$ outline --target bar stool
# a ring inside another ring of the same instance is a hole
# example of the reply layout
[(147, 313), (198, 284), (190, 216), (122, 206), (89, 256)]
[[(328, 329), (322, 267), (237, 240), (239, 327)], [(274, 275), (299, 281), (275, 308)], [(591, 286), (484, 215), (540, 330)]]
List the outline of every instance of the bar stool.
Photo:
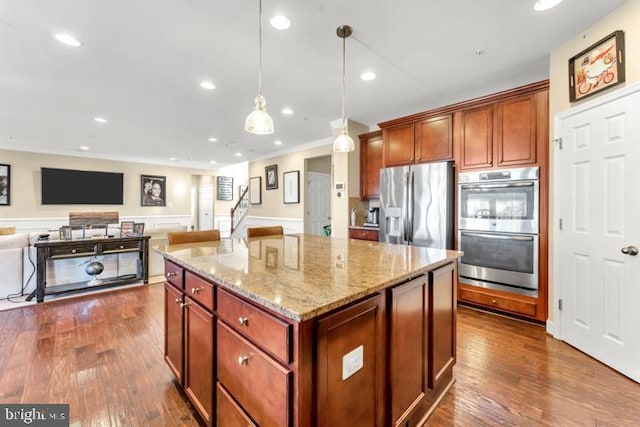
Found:
[(282, 226), (278, 225), (279, 226), (257, 227), (251, 227), (247, 228), (247, 238), (265, 236), (282, 235), (284, 234)]
[(220, 234), (219, 230), (215, 229), (213, 230), (191, 231), (167, 232), (167, 239), (169, 245), (186, 243), (194, 243), (212, 241), (220, 241)]

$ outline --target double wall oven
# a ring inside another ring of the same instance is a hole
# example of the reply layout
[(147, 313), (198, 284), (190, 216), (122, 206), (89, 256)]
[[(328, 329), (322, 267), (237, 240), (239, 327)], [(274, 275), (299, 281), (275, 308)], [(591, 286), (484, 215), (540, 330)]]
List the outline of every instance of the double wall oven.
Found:
[(530, 296), (538, 296), (539, 167), (463, 173), (458, 174), (458, 198), (459, 217), (458, 228), (459, 247), (465, 254), (459, 261), (459, 282), (473, 285), (507, 291)]

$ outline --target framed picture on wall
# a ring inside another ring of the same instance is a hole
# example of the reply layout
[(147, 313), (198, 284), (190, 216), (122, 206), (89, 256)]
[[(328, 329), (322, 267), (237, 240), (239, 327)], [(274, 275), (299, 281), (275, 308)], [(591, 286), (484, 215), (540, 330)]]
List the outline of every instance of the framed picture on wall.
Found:
[(166, 177), (164, 176), (141, 175), (141, 206), (166, 206)]
[(227, 201), (231, 201), (233, 198), (233, 177), (217, 176), (217, 200)]
[(287, 204), (300, 203), (299, 192), (299, 171), (291, 171), (283, 173), (283, 202)]
[(261, 204), (261, 177), (252, 177), (249, 181), (249, 200), (250, 204)]
[(269, 190), (278, 189), (278, 180), (277, 165), (270, 165), (265, 167), (266, 185), (266, 189)]
[(624, 31), (616, 31), (576, 55), (569, 60), (569, 81), (570, 101), (575, 102), (625, 81)]
[(6, 206), (10, 205), (10, 165), (6, 164), (0, 164), (0, 206)]

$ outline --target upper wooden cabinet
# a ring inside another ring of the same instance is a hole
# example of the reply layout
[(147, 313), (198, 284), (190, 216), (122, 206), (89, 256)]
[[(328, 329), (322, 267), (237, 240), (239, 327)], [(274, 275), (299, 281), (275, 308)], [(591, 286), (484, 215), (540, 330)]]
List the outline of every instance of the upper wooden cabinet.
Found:
[(382, 167), (383, 154), (382, 131), (374, 131), (359, 136), (360, 142), (360, 198), (367, 199), (378, 198), (380, 193), (379, 172)]
[(407, 165), (410, 164), (453, 159), (452, 114), (447, 114), (428, 118), (420, 121), (398, 125), (383, 129), (384, 167)]
[[(456, 116), (459, 120), (459, 169), (499, 168), (516, 165), (536, 164), (538, 160), (538, 136), (541, 125), (540, 120), (546, 120), (546, 90), (544, 94), (534, 93), (516, 97), (459, 112)], [(544, 145), (544, 140), (539, 142)]]

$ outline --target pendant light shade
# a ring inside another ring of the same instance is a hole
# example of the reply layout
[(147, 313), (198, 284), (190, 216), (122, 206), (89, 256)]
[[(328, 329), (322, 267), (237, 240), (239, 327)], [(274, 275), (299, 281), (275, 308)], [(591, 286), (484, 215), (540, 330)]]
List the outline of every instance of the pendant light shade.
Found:
[(352, 28), (346, 24), (337, 28), (336, 32), (338, 37), (342, 39), (342, 118), (342, 127), (338, 135), (333, 142), (333, 152), (349, 152), (355, 150), (355, 145), (353, 139), (349, 136), (346, 115), (346, 91), (345, 86), (346, 76), (346, 38), (352, 34)]
[(273, 134), (274, 132), (274, 122), (266, 110), (266, 101), (262, 93), (261, 75), (262, 67), (262, 0), (259, 0), (259, 59), (258, 82), (259, 87), (258, 94), (254, 100), (254, 106), (252, 111), (247, 117), (245, 121), (245, 131), (254, 134), (262, 135)]

